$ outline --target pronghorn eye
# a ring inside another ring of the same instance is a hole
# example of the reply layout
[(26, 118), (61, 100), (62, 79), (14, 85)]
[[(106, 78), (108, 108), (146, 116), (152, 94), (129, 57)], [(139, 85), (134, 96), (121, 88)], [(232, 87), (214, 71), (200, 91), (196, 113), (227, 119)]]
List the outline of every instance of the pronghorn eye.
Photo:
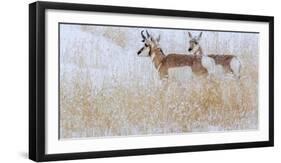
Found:
[(142, 42), (145, 42), (145, 40), (142, 40)]

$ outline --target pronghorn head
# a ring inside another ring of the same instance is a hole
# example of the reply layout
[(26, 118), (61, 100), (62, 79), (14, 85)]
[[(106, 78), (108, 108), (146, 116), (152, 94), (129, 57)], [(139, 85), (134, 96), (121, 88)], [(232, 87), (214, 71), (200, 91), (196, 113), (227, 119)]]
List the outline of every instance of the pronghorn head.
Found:
[(157, 39), (153, 39), (155, 38), (149, 34), (149, 33), (146, 29), (146, 37), (143, 30), (141, 32), (142, 41), (144, 44), (144, 46), (136, 53), (140, 56), (142, 56), (149, 57), (151, 54), (151, 50), (154, 49), (159, 48), (160, 34)]
[(199, 43), (201, 39), (202, 35), (202, 32), (199, 32), (201, 33), (197, 36), (191, 36), (193, 35), (189, 32), (188, 31), (189, 41), (189, 45), (188, 52), (192, 54), (199, 55), (203, 54), (202, 53), (201, 47), (200, 47)]

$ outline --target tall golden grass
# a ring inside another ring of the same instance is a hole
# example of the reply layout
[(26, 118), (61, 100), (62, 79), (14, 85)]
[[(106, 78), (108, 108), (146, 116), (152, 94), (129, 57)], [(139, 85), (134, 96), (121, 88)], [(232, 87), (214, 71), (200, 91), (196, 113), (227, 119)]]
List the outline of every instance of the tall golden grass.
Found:
[[(60, 134), (61, 138), (74, 138), (97, 137), (115, 136), (138, 135), (165, 134), (179, 133), (202, 132), (245, 130), (258, 129), (258, 75), (257, 54), (253, 54), (248, 45), (244, 47), (240, 47), (244, 54), (239, 57), (242, 63), (241, 75), (241, 79), (219, 78), (213, 77), (209, 78), (201, 77), (194, 77), (183, 82), (170, 80), (166, 83), (159, 82), (157, 78), (150, 78), (148, 82), (142, 82), (138, 76), (144, 76), (148, 74), (136, 74), (137, 71), (129, 70), (129, 75), (122, 77), (113, 76), (110, 81), (105, 81), (100, 88), (95, 91), (95, 81), (101, 76), (93, 76), (91, 72), (94, 66), (89, 66), (86, 58), (79, 58), (81, 51), (75, 52), (77, 57), (72, 59), (76, 66), (75, 70), (71, 72), (72, 76), (69, 80), (66, 73), (60, 73)], [(155, 71), (152, 66), (146, 68)]]

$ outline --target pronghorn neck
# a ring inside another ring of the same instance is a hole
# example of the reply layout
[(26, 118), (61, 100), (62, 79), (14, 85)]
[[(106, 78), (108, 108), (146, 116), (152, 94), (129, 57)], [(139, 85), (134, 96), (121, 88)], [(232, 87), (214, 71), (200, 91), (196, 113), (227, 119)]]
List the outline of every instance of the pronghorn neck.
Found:
[(197, 49), (196, 55), (202, 55), (203, 53), (202, 49), (199, 45), (198, 51)]
[(165, 56), (161, 48), (154, 48), (156, 49), (152, 49), (150, 52), (151, 58), (154, 65), (157, 70), (159, 70), (162, 63), (162, 61), (165, 57)]
[(198, 46), (192, 50), (191, 53), (191, 54), (198, 55), (203, 55), (203, 52), (201, 46)]

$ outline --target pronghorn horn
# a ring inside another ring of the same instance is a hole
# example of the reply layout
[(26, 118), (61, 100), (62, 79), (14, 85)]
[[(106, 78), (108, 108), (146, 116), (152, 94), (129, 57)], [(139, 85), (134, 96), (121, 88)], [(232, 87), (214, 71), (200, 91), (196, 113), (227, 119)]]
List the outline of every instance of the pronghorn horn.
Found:
[(150, 37), (150, 35), (146, 29), (147, 38), (148, 37)]
[(188, 34), (191, 39), (192, 37), (192, 35), (189, 31)]
[(155, 41), (157, 41), (159, 44), (160, 40), (160, 34), (159, 34)]
[(143, 35), (144, 30), (142, 30), (141, 33), (142, 38), (145, 40), (146, 38), (144, 34)]

